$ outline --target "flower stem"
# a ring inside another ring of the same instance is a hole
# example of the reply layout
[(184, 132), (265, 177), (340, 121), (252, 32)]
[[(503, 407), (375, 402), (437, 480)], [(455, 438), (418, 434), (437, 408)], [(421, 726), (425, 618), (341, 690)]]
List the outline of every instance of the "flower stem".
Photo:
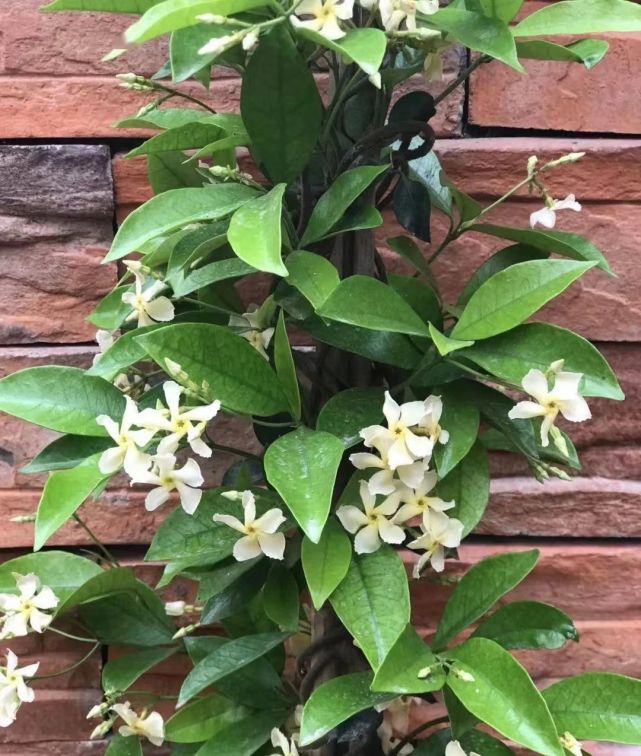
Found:
[(71, 672), (80, 666), (89, 659), (92, 654), (100, 647), (101, 643), (96, 642), (92, 649), (76, 663), (69, 667), (54, 673), (35, 676), (31, 679), (34, 681), (44, 680), (64, 675)]
[(116, 567), (120, 566), (119, 562), (115, 559), (109, 550), (102, 543), (77, 513), (73, 513), (73, 518), (83, 529), (87, 534), (91, 540), (102, 553), (111, 565)]
[(491, 59), (489, 56), (479, 55), (468, 67), (464, 69), (458, 77), (452, 82), (438, 95), (434, 99), (434, 105), (436, 106), (446, 98), (459, 86), (466, 81), (469, 76), (481, 65), (490, 61)]
[(47, 629), (55, 633), (70, 639), (82, 642), (99, 644), (98, 640), (94, 638), (88, 638), (75, 635), (51, 626), (50, 625)]

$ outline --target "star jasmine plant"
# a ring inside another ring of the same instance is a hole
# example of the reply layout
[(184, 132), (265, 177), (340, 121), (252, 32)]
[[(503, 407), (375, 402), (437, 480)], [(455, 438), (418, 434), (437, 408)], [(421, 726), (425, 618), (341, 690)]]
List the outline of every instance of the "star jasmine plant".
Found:
[[(618, 380), (600, 353), (580, 335), (546, 322), (539, 310), (580, 278), (613, 275), (602, 250), (578, 234), (552, 229), (581, 208), (568, 186), (566, 200), (554, 200), (546, 182), (563, 183), (564, 166), (585, 157), (574, 151), (546, 162), (533, 155), (497, 201), (483, 205), (449, 180), (435, 153), (434, 119), (446, 98), (480, 68), (522, 71), (530, 59), (591, 68), (609, 48), (596, 32), (641, 32), (641, 6), (627, 0), (560, 0), (531, 10), (519, 0), (222, 0), (52, 0), (45, 11), (121, 12), (130, 23), (112, 61), (146, 42), (168, 37), (166, 65), (151, 78), (129, 72), (118, 76), (120, 85), (139, 93), (141, 109), (119, 125), (146, 135), (127, 157), (146, 161), (154, 196), (122, 221), (104, 261), (122, 274), (119, 283), (88, 316), (97, 329), (97, 358), (85, 368), (38, 365), (0, 380), (0, 410), (62, 434), (37, 454), (27, 469), (49, 473), (34, 522), (34, 551), (0, 565), (2, 638), (48, 632), (74, 636), (87, 650), (72, 670), (111, 644), (128, 649), (102, 666), (103, 700), (88, 708), (108, 756), (140, 756), (161, 745), (175, 754), (326, 756), (502, 756), (524, 751), (550, 756), (580, 755), (587, 741), (641, 745), (641, 681), (602, 670), (537, 685), (512, 652), (556, 649), (579, 640), (576, 627), (562, 609), (534, 601), (512, 601), (508, 593), (536, 567), (537, 550), (504, 551), (463, 569), (456, 563), (483, 517), (489, 498), (489, 455), (496, 450), (522, 458), (537, 480), (570, 479), (581, 465), (570, 435), (576, 423), (589, 422), (593, 401), (624, 399)], [(153, 511), (136, 535), (152, 539), (146, 557), (164, 571), (152, 586), (101, 542), (82, 503), (124, 483), (132, 493), (128, 506)], [(0, 727), (38, 707), (37, 660), (23, 666), (10, 651), (0, 671)], [(176, 696), (154, 689), (147, 674), (173, 656), (185, 673)], [(69, 519), (90, 540), (90, 554), (44, 548)], [(474, 232), (493, 238), (495, 251), (465, 280), (464, 247)], [(496, 208), (527, 191), (544, 206), (529, 217), (513, 202), (509, 227), (495, 219)], [(456, 289), (440, 278), (437, 262), (457, 243), (461, 266)], [(237, 92), (216, 106), (217, 79), (232, 71)], [(447, 83), (438, 80), (448, 55), (467, 62)]]

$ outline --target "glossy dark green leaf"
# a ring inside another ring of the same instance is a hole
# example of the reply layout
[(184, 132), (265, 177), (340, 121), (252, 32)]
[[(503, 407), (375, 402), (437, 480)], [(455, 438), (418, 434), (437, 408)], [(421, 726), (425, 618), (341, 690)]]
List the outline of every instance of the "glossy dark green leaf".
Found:
[(391, 249), (408, 261), (421, 273), (429, 277), (431, 274), (429, 267), (420, 249), (416, 243), (408, 237), (402, 236), (398, 236), (387, 239), (387, 243)]
[(261, 557), (241, 562), (234, 560), (230, 562), (222, 564), (199, 573), (199, 585), (197, 597), (198, 601), (205, 602), (224, 591), (247, 572), (253, 569)]
[(246, 707), (235, 704), (218, 693), (214, 693), (185, 706), (168, 719), (165, 724), (165, 732), (167, 740), (176, 743), (200, 743), (212, 737), (230, 724), (234, 724), (242, 720), (251, 710)]
[(42, 7), (40, 10), (44, 12), (63, 11), (80, 11), (113, 12), (139, 14), (143, 13), (162, 0), (52, 0), (54, 1)]
[(420, 240), (429, 242), (431, 237), (430, 232), (430, 219), (431, 207), (429, 191), (420, 183), (401, 175), (393, 195), (393, 207), (396, 218), (402, 226)]
[(208, 116), (200, 111), (194, 110), (194, 121), (173, 128), (167, 129), (147, 140), (141, 145), (128, 152), (126, 158), (134, 158), (139, 156), (174, 151), (197, 149), (206, 145), (221, 137), (224, 133), (217, 121), (217, 116)]
[(267, 448), (264, 459), (264, 466), (267, 479), (279, 493), (305, 533), (314, 543), (318, 542), (329, 513), (337, 472), (344, 450), (342, 442), (332, 434), (322, 431), (313, 431), (302, 427), (279, 438)]
[[(443, 170), (440, 162), (435, 152), (431, 151), (424, 155), (408, 162), (408, 177), (421, 183), (428, 191), (432, 206), (450, 217), (452, 212), (452, 193), (447, 182), (442, 182)], [(410, 146), (415, 147), (414, 140)]]
[(271, 711), (258, 711), (246, 710), (244, 716), (238, 718), (216, 733), (196, 752), (196, 756), (244, 756), (256, 753), (256, 749), (269, 740), (272, 729), (280, 726), (287, 716), (287, 712)]
[(371, 688), (373, 691), (395, 693), (399, 695), (417, 695), (438, 690), (443, 687), (445, 680), (445, 672), (437, 657), (433, 654), (426, 642), (421, 638), (413, 627), (408, 624), (393, 646), (376, 672)]
[(476, 442), (464, 458), (438, 484), (436, 489), (439, 496), (447, 501), (455, 501), (455, 506), (452, 510), (448, 510), (448, 515), (459, 519), (464, 525), (463, 536), (468, 535), (476, 526), (483, 516), (489, 500), (490, 481), (488, 456), (481, 442)]
[(291, 571), (282, 564), (272, 564), (263, 591), (263, 608), (267, 616), (283, 630), (297, 631), (299, 622), (299, 590), (297, 582)]
[(346, 449), (361, 442), (360, 430), (370, 425), (377, 424), (382, 420), (383, 390), (375, 387), (361, 388), (357, 387), (345, 390), (334, 395), (323, 406), (318, 416), (316, 429), (328, 432), (341, 439)]
[(410, 604), (407, 574), (400, 556), (391, 547), (384, 545), (375, 553), (364, 555), (354, 555), (345, 578), (330, 597), (331, 603), (340, 620), (355, 639), (374, 670), (378, 669), (410, 620)]
[(284, 392), (287, 397), (292, 416), (295, 420), (299, 420), (301, 415), (301, 398), (296, 369), (285, 324), (284, 314), (281, 310), (276, 328), (274, 340), (274, 361), (277, 374)]
[(206, 603), (202, 611), (201, 620), (202, 624), (211, 624), (228, 618), (245, 608), (257, 595), (265, 583), (268, 572), (268, 566), (265, 560), (260, 560), (248, 571), (240, 575), (238, 579), (210, 598)]
[(442, 614), (433, 643), (436, 648), (442, 648), (459, 633), (479, 618), (494, 605), (496, 601), (520, 583), (533, 569), (539, 557), (539, 551), (535, 549), (530, 551), (506, 553), (487, 557), (469, 569), (459, 582), (447, 602)]
[(433, 288), (417, 278), (403, 275), (392, 274), (388, 274), (388, 283), (425, 322), (434, 324), (439, 328), (442, 324), (442, 315), (440, 303), (437, 295)]
[(43, 472), (76, 467), (90, 456), (103, 451), (113, 445), (112, 439), (108, 438), (80, 436), (71, 434), (67, 434), (53, 441), (38, 453), (28, 464), (21, 468), (20, 473), (34, 474)]
[(215, 261), (194, 270), (176, 284), (174, 292), (177, 297), (187, 296), (193, 292), (212, 284), (233, 279), (238, 279), (257, 271), (253, 266), (239, 259), (232, 258)]
[(113, 381), (118, 374), (146, 358), (147, 354), (145, 350), (135, 339), (164, 325), (160, 324), (140, 328), (136, 328), (121, 335), (105, 352), (100, 354), (95, 363), (86, 371), (87, 375), (98, 376), (108, 381)]
[(578, 641), (578, 633), (570, 617), (555, 607), (537, 602), (524, 601), (510, 603), (500, 607), (477, 627), (472, 637), (484, 637), (493, 640), (506, 649), (559, 649), (569, 640)]
[(104, 665), (102, 673), (102, 685), (105, 692), (126, 691), (139, 677), (176, 652), (176, 647), (164, 647), (150, 649), (112, 659)]
[(319, 542), (315, 544), (306, 537), (303, 538), (301, 554), (302, 566), (309, 591), (315, 608), (319, 610), (345, 577), (347, 573), (352, 557), (352, 544), (345, 531), (335, 519), (330, 519), (326, 524)]
[(279, 25), (260, 37), (258, 48), (252, 56), (244, 74), (241, 95), (241, 114), (256, 151), (259, 162), (263, 164), (273, 182), (289, 183), (299, 175), (308, 162), (315, 147), (320, 131), (322, 116), (322, 104), (314, 78), (305, 60), (299, 53), (286, 25)]
[(441, 426), (449, 432), (449, 438), (446, 444), (437, 443), (434, 449), (434, 459), (439, 476), (443, 478), (461, 462), (471, 450), (476, 440), (478, 434), (480, 417), (477, 407), (471, 402), (467, 393), (468, 385), (463, 383), (451, 383), (438, 390), (443, 403), (443, 412), (440, 422)]
[(131, 286), (127, 285), (117, 287), (104, 297), (96, 306), (92, 312), (88, 315), (87, 320), (97, 327), (106, 330), (114, 330), (120, 327), (131, 310), (130, 306), (122, 301), (122, 295), (131, 290)]
[(602, 60), (608, 51), (609, 41), (593, 39), (586, 39), (577, 41), (566, 46), (542, 40), (516, 41), (517, 51), (520, 59), (550, 60), (582, 63), (588, 69), (592, 68)]
[(567, 35), (586, 34), (596, 32), (628, 32), (641, 30), (641, 8), (636, 3), (625, 0), (564, 0), (551, 6), (540, 9), (521, 21), (514, 30), (515, 37), (563, 34)]
[(497, 18), (508, 24), (516, 15), (523, 5), (524, 0), (479, 0), (480, 5), (486, 15)]
[(116, 732), (111, 738), (105, 752), (105, 756), (143, 756), (142, 746), (140, 738), (131, 736), (125, 737)]

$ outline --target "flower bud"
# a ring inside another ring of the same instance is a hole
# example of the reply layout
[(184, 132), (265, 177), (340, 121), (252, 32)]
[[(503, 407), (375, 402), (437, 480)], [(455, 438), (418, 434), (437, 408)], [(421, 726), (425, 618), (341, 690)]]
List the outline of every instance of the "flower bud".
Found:
[(171, 601), (165, 603), (165, 611), (166, 615), (170, 616), (177, 617), (183, 616), (186, 612), (186, 602), (179, 600), (177, 601)]
[(233, 490), (229, 491), (221, 492), (221, 496), (231, 501), (238, 501), (242, 499), (242, 492)]
[(173, 640), (177, 640), (182, 638), (190, 634), (200, 627), (202, 623), (193, 623), (195, 624), (188, 625), (182, 628), (175, 633), (172, 637)]
[(115, 720), (115, 716), (103, 722), (95, 728), (92, 732), (90, 736), (90, 740), (98, 739), (103, 737), (109, 732), (112, 727)]
[(35, 522), (36, 518), (36, 513), (32, 513), (34, 514), (19, 515), (9, 518), (9, 521), (13, 523), (22, 524)]
[(102, 718), (106, 714), (110, 707), (109, 703), (103, 702), (92, 707), (86, 715), (86, 719), (97, 718)]
[(470, 673), (465, 670), (458, 668), (452, 668), (451, 672), (459, 679), (465, 682), (474, 682), (475, 680), (474, 676)]

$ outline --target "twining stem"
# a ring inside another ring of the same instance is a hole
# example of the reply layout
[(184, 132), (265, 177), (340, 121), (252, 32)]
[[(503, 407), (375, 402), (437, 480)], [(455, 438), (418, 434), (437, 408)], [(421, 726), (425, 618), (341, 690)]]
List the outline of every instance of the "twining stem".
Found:
[(89, 659), (92, 654), (100, 647), (101, 643), (96, 642), (92, 649), (76, 663), (69, 667), (54, 673), (35, 676), (31, 679), (34, 681), (44, 680), (64, 675), (71, 672), (80, 666)]
[(171, 97), (178, 97), (192, 102), (198, 105), (202, 108), (213, 114), (217, 114), (217, 111), (198, 98), (180, 90), (174, 89), (165, 85), (154, 82), (154, 88), (157, 90), (166, 92)]
[(50, 625), (47, 629), (55, 633), (70, 639), (82, 642), (88, 643), (92, 643), (100, 645), (96, 638), (87, 638), (75, 635), (51, 626)]
[(209, 446), (214, 450), (259, 461), (262, 459), (259, 456), (251, 452), (214, 442), (209, 435), (207, 435)]
[(90, 538), (91, 540), (102, 553), (111, 565), (116, 567), (120, 566), (119, 562), (115, 559), (109, 550), (102, 543), (77, 513), (72, 514), (72, 518), (80, 525)]
[(403, 737), (389, 753), (389, 756), (398, 756), (404, 746), (411, 742), (414, 738), (425, 730), (431, 727), (449, 722), (449, 717), (444, 716), (423, 723)]
[(437, 105), (450, 95), (456, 88), (466, 81), (469, 76), (481, 65), (490, 61), (492, 59), (488, 56), (480, 55), (466, 68), (461, 73), (457, 78), (453, 81), (438, 95), (434, 99), (434, 104)]

